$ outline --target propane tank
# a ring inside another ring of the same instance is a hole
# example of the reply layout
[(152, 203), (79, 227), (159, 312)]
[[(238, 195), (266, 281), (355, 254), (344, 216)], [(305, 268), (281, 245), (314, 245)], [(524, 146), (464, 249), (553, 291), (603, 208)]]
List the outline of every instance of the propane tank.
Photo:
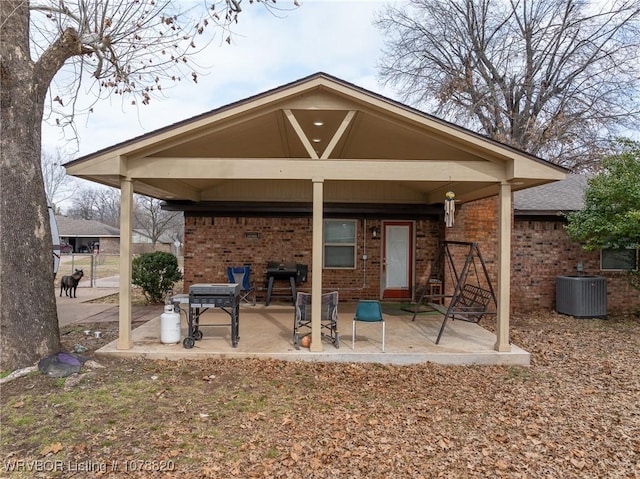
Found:
[(174, 344), (180, 342), (181, 334), (181, 328), (180, 315), (178, 311), (176, 311), (173, 305), (170, 301), (170, 291), (165, 301), (164, 311), (161, 315), (161, 332), (160, 339), (163, 344)]

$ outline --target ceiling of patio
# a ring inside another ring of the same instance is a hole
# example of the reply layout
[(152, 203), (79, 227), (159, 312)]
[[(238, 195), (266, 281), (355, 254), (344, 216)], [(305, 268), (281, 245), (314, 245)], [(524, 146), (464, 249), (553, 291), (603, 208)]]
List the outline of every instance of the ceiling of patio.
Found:
[(566, 171), (541, 160), (323, 74), (318, 74), (283, 87), (176, 124), (65, 164), (69, 174), (119, 188), (121, 176), (133, 178), (135, 192), (166, 200), (303, 202), (312, 200), (312, 181), (324, 181), (324, 202), (397, 203), (431, 204), (442, 202), (446, 191), (453, 190), (458, 201), (467, 201), (497, 194), (499, 184), (507, 180), (516, 190), (564, 178)]

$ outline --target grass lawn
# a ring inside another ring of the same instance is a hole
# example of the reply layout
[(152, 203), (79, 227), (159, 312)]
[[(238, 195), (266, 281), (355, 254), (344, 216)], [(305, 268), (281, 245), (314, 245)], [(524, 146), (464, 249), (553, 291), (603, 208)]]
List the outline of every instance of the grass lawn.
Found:
[[(640, 322), (637, 316), (612, 317), (608, 320), (579, 320), (549, 312), (512, 318), (512, 341), (532, 353), (531, 367), (350, 364), (332, 364), (262, 360), (209, 360), (181, 362), (95, 358), (101, 366), (85, 365), (80, 375), (64, 380), (33, 373), (2, 386), (1, 423), (2, 477), (201, 478), (602, 478), (640, 478)], [(63, 331), (63, 342), (70, 349), (82, 336), (83, 325)]]
[(120, 255), (98, 254), (99, 255), (84, 254), (74, 254), (72, 255), (62, 255), (59, 270), (57, 275), (58, 279), (65, 275), (69, 275), (73, 273), (75, 269), (82, 269), (87, 279), (90, 275), (93, 268), (94, 274), (96, 279), (119, 275)]

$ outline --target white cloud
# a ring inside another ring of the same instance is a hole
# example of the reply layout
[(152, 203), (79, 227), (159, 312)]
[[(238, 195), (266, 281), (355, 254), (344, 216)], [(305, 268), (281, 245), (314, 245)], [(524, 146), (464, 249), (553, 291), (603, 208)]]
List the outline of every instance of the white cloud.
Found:
[[(247, 5), (234, 32), (232, 45), (227, 45), (220, 36), (207, 48), (206, 53), (198, 62), (211, 68), (199, 77), (197, 85), (184, 79), (177, 87), (164, 90), (167, 97), (161, 100), (153, 99), (150, 105), (135, 107), (129, 104), (121, 104), (120, 96), (95, 104), (94, 111), (86, 121), (82, 118), (78, 119), (79, 150), (77, 156), (84, 155), (256, 94), (320, 71), (330, 74), (364, 88), (392, 97), (392, 93), (381, 88), (376, 81), (376, 66), (382, 45), (382, 38), (372, 23), (374, 12), (384, 7), (383, 1), (365, 0), (306, 0), (298, 9), (284, 13), (278, 18), (263, 10), (259, 4)], [(58, 130), (48, 125), (43, 125), (43, 149), (52, 150), (62, 143)], [(278, 0), (278, 5), (287, 5), (290, 0)]]

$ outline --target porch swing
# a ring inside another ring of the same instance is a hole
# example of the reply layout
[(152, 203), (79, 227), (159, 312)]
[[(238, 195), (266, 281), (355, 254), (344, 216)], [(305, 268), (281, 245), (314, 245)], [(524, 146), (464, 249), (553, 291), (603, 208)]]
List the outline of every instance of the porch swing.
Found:
[[(421, 288), (418, 300), (415, 305), (412, 321), (414, 322), (417, 314), (425, 304), (430, 308), (443, 314), (444, 318), (435, 343), (439, 343), (448, 320), (460, 320), (475, 323), (479, 323), (484, 316), (496, 315), (497, 302), (494, 290), (487, 271), (486, 266), (476, 242), (445, 241), (440, 244), (439, 252), (423, 277), (425, 281)], [(444, 284), (445, 264), (448, 272), (447, 279), (453, 280), (453, 293), (449, 295), (445, 294), (442, 288)], [(460, 261), (460, 254), (464, 254), (464, 262), (460, 271), (456, 266), (456, 260)], [(438, 288), (433, 287), (438, 284)]]

